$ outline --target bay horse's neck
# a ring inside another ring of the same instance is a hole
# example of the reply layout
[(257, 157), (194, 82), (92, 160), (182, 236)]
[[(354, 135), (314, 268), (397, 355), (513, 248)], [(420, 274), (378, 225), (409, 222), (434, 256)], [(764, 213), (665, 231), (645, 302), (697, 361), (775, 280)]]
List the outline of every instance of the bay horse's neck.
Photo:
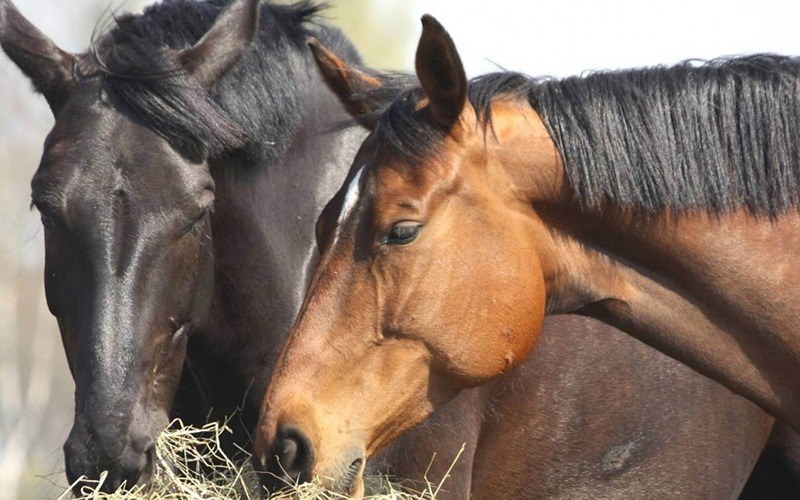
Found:
[(795, 329), (800, 320), (797, 289), (800, 284), (800, 262), (796, 255), (800, 244), (800, 216), (794, 211), (773, 219), (734, 212), (718, 215), (699, 213), (653, 216), (637, 215), (618, 207), (594, 210), (580, 209), (568, 187), (564, 170), (554, 145), (538, 115), (529, 108), (506, 130), (501, 130), (496, 149), (518, 195), (526, 198), (536, 220), (534, 233), (548, 293), (549, 313), (580, 312), (610, 323), (718, 381), (800, 428), (800, 342)]

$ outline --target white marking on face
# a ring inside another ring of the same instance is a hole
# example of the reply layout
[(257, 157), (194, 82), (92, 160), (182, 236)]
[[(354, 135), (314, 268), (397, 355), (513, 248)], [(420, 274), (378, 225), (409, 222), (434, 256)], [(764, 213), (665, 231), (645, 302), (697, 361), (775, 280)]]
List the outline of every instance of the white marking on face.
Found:
[(335, 245), (338, 240), (340, 233), (342, 224), (344, 223), (357, 204), (360, 193), (360, 180), (365, 166), (362, 166), (350, 182), (343, 202), (341, 211), (339, 215), (332, 245)]
[(349, 184), (342, 206), (342, 210), (338, 219), (338, 224), (341, 225), (345, 221), (356, 205), (360, 194), (360, 180), (365, 166), (362, 166), (357, 172)]

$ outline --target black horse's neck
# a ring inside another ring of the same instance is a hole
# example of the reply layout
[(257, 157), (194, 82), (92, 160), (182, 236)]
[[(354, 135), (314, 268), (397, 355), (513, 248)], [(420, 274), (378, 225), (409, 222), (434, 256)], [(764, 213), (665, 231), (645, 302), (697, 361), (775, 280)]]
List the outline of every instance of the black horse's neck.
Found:
[[(260, 52), (254, 50), (237, 70), (223, 80), (215, 97), (226, 111), (248, 130), (250, 141), (245, 148), (211, 159), (210, 166), (216, 187), (215, 211), (212, 220), (215, 272), (214, 297), (207, 324), (189, 345), (187, 364), (193, 368), (193, 377), (185, 372), (186, 391), (177, 398), (195, 399), (195, 403), (179, 405), (197, 419), (206, 419), (210, 409), (197, 404), (197, 390), (212, 405), (214, 418), (225, 418), (239, 410), (236, 441), (245, 442), (257, 419), (259, 406), (279, 350), (301, 304), (311, 265), (317, 256), (314, 229), (317, 217), (339, 186), (366, 132), (356, 128), (340, 128), (347, 115), (322, 80), (305, 45), (273, 59), (269, 70), (279, 76), (264, 78), (257, 70), (268, 62)], [(317, 26), (315, 36), (342, 37), (338, 32)]]

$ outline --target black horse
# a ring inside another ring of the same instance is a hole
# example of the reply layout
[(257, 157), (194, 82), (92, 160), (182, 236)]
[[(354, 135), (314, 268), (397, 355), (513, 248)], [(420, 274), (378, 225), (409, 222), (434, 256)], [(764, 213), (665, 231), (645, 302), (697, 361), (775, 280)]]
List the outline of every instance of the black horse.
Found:
[(75, 423), (64, 447), (68, 480), (110, 470), (107, 489), (139, 481), (152, 463), (154, 439), (167, 423), (170, 408), (193, 422), (229, 415), (242, 408), (237, 438), (244, 444), (251, 429), (275, 353), (300, 304), (308, 266), (313, 257), (313, 224), (318, 211), (337, 186), (360, 132), (322, 133), (326, 125), (343, 119), (343, 112), (317, 76), (304, 41), (311, 34), (324, 38), (355, 59), (357, 53), (338, 31), (307, 22), (318, 8), (310, 3), (293, 6), (266, 5), (258, 17), (259, 1), (228, 2), (172, 0), (150, 8), (141, 16), (122, 16), (111, 31), (97, 38), (85, 54), (70, 54), (57, 47), (21, 16), (10, 1), (0, 1), (0, 40), (5, 51), (46, 98), (56, 118), (32, 185), (32, 201), (43, 217), (46, 250), (45, 283), (48, 306), (58, 321), (76, 388)]
[[(339, 32), (315, 21), (315, 4), (259, 6), (258, 0), (213, 1), (168, 0), (138, 16), (122, 16), (112, 30), (96, 38), (87, 53), (71, 54), (60, 49), (23, 18), (9, 0), (0, 0), (0, 45), (47, 99), (56, 119), (33, 182), (33, 203), (42, 214), (46, 249), (45, 284), (49, 308), (57, 318), (76, 388), (76, 414), (65, 452), (68, 479), (96, 478), (103, 469), (111, 472), (104, 488), (146, 481), (152, 465), (153, 442), (173, 414), (195, 424), (236, 414), (234, 440), (247, 445), (276, 354), (299, 308), (315, 253), (314, 224), (318, 213), (340, 185), (364, 133), (357, 128), (338, 128), (346, 113), (324, 84), (305, 43), (313, 35), (351, 63), (359, 63), (355, 50)], [(670, 429), (654, 429), (652, 439), (679, 448), (689, 443), (726, 443), (734, 438), (750, 444), (718, 458), (746, 470), (760, 447), (769, 419), (754, 412), (750, 428), (715, 430), (711, 421), (674, 440)], [(475, 394), (480, 403), (439, 415), (436, 426), (458, 427), (471, 442), (466, 463), (494, 460), (491, 442), (480, 445), (481, 417), (509, 392), (503, 386), (497, 394)], [(388, 451), (384, 467), (406, 476), (422, 477), (433, 450), (450, 457), (461, 443), (453, 434)], [(655, 412), (661, 406), (681, 408), (680, 418), (692, 421), (697, 398), (682, 398), (682, 389), (704, 394), (719, 391), (694, 375), (681, 375), (673, 393), (640, 404)], [(559, 449), (536, 448), (535, 436), (524, 435), (530, 442), (524, 468), (537, 470), (559, 463)], [(529, 383), (525, 374), (509, 375), (508, 384), (560, 395), (557, 377)], [(618, 375), (664, 381), (664, 367), (656, 362), (638, 372)], [(451, 481), (458, 492), (470, 492), (472, 470), (463, 466)], [(737, 412), (744, 403), (727, 398), (718, 412)], [(577, 407), (594, 408), (590, 393), (578, 391)], [(585, 436), (563, 436), (583, 456)], [(515, 426), (502, 425), (499, 440), (519, 433)], [(540, 478), (541, 489), (561, 480), (550, 474)], [(624, 476), (629, 483), (642, 483), (641, 472)], [(635, 456), (624, 465), (635, 472), (640, 459)], [(616, 429), (614, 436), (624, 440), (631, 429)], [(607, 352), (610, 362), (629, 353)], [(684, 471), (674, 481), (696, 480)], [(481, 491), (491, 491), (492, 479), (488, 477)], [(593, 413), (572, 418), (601, 418)]]

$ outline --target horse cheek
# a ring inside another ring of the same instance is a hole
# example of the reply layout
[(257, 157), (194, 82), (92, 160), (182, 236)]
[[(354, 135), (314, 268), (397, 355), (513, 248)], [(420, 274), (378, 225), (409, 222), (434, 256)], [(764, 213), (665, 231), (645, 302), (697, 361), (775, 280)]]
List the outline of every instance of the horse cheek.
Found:
[(532, 253), (517, 251), (509, 252), (506, 262), (506, 271), (502, 273), (502, 278), (495, 283), (493, 314), (485, 319), (485, 337), (478, 348), (484, 363), (488, 363), (488, 378), (493, 378), (508, 372), (523, 362), (531, 351), (542, 328), (544, 319), (546, 298), (544, 280), (538, 261)]

